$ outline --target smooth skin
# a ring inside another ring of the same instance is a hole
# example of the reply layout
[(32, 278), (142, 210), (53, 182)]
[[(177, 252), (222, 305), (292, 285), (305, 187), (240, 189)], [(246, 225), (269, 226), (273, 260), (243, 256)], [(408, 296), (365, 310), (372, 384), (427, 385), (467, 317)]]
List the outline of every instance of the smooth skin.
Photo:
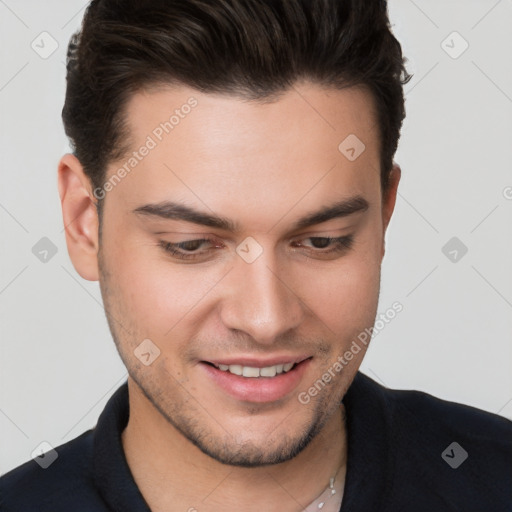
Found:
[[(131, 151), (137, 150), (164, 120), (193, 97), (198, 103), (105, 197), (101, 241), (92, 185), (74, 155), (64, 155), (59, 163), (58, 178), (68, 250), (76, 271), (86, 280), (99, 280), (110, 330), (128, 372), (130, 419), (121, 439), (133, 477), (153, 512), (186, 511), (301, 511), (325, 489), (331, 476), (341, 467), (337, 480), (345, 478), (347, 443), (341, 400), (362, 363), (363, 349), (307, 404), (299, 402), (298, 394), (309, 389), (337, 360), (365, 328), (373, 326), (377, 310), (386, 231), (395, 203), (401, 168), (393, 166), (388, 194), (382, 195), (379, 170), (380, 143), (372, 97), (364, 88), (337, 90), (302, 81), (271, 103), (249, 101), (228, 95), (206, 94), (184, 87), (155, 87), (133, 94), (126, 109)], [(298, 387), (279, 400), (263, 403), (234, 399), (217, 386), (206, 373), (203, 361), (240, 357), (294, 356), (302, 353), (312, 357)], [(177, 219), (166, 219), (134, 212), (138, 207), (170, 201), (231, 221), (235, 231)], [(352, 197), (364, 198), (369, 208), (298, 229), (297, 220)], [(355, 161), (348, 160), (337, 147), (349, 134), (355, 134), (367, 148)], [(147, 367), (134, 355), (135, 348), (148, 338), (160, 349), (160, 356)], [(264, 250), (254, 262), (248, 264), (235, 250), (249, 236)], [(166, 252), (159, 242), (191, 242), (176, 249), (180, 255)], [(115, 174), (131, 154), (108, 165), (107, 178)], [(341, 246), (328, 238), (352, 237), (352, 242)]]

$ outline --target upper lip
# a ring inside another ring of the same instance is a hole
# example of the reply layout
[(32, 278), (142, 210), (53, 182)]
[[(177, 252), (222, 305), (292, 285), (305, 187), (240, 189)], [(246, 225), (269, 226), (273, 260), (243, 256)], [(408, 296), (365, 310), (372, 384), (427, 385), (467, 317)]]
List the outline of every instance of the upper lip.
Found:
[(224, 365), (238, 365), (258, 368), (262, 368), (289, 363), (299, 363), (311, 357), (307, 355), (290, 355), (288, 356), (276, 356), (268, 358), (242, 357), (228, 357), (220, 359), (205, 360), (204, 362), (212, 363), (217, 366), (221, 364)]

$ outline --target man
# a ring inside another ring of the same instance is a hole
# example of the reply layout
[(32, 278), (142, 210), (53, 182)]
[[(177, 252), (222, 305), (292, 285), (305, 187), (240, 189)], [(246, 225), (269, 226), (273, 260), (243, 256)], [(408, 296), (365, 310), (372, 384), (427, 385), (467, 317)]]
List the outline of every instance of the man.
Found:
[(386, 2), (373, 0), (217, 0), (131, 1), (101, 0), (90, 3), (80, 35), (70, 43), (64, 123), (75, 152), (60, 159), (58, 176), (68, 250), (76, 270), (85, 280), (99, 280), (111, 333), (130, 377), (109, 401), (94, 429), (55, 449), (59, 457), (44, 470), (40, 461), (30, 461), (1, 478), (1, 510), (84, 511), (369, 511), (512, 510), (512, 423), (498, 416), (416, 392), (388, 390), (358, 372), (376, 316), (385, 233), (393, 211), (401, 170), (393, 161), (404, 113), (402, 85), (408, 80), (399, 44), (389, 30)]

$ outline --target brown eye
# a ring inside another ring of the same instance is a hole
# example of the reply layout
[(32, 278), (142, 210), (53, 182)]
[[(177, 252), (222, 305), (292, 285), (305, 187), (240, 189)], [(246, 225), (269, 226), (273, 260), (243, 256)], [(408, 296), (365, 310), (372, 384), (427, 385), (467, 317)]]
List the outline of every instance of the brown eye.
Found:
[(211, 256), (211, 249), (219, 248), (222, 246), (213, 240), (207, 239), (194, 239), (176, 243), (169, 242), (161, 240), (159, 244), (165, 252), (177, 259), (188, 260), (207, 257), (210, 253)]
[(353, 235), (346, 235), (348, 236), (336, 237), (309, 237), (305, 239), (294, 242), (294, 246), (296, 247), (305, 249), (309, 254), (308, 256), (313, 258), (328, 259), (334, 259), (342, 255), (349, 250), (350, 250), (353, 244)]
[(186, 251), (195, 251), (201, 247), (204, 242), (207, 242), (207, 240), (203, 240), (199, 239), (200, 240), (193, 240), (182, 242), (178, 244), (176, 244), (178, 248), (182, 249)]
[(333, 239), (328, 237), (311, 237), (310, 239), (313, 246), (318, 249), (323, 249), (327, 247), (331, 244)]
[[(299, 246), (316, 249), (325, 249), (331, 247), (331, 250), (340, 250), (350, 248), (353, 242), (353, 235), (337, 237), (310, 237), (299, 242)], [(308, 242), (310, 243), (304, 243), (304, 241)]]

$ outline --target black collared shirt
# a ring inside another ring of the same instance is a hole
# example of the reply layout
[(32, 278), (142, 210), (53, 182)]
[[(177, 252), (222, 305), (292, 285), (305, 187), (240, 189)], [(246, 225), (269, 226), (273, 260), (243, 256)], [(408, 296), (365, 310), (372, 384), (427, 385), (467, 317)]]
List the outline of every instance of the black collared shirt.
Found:
[[(387, 389), (359, 372), (343, 400), (345, 406), (348, 443), (347, 471), (344, 494), (340, 512), (442, 512), (447, 511), (476, 512), (512, 512), (512, 422), (501, 417), (470, 407), (438, 399), (422, 392)], [(128, 388), (125, 382), (111, 397), (100, 416), (95, 428), (56, 448), (58, 458), (44, 470), (33, 459), (0, 477), (0, 512), (151, 512), (133, 478), (123, 452), (121, 436), (129, 418)]]

